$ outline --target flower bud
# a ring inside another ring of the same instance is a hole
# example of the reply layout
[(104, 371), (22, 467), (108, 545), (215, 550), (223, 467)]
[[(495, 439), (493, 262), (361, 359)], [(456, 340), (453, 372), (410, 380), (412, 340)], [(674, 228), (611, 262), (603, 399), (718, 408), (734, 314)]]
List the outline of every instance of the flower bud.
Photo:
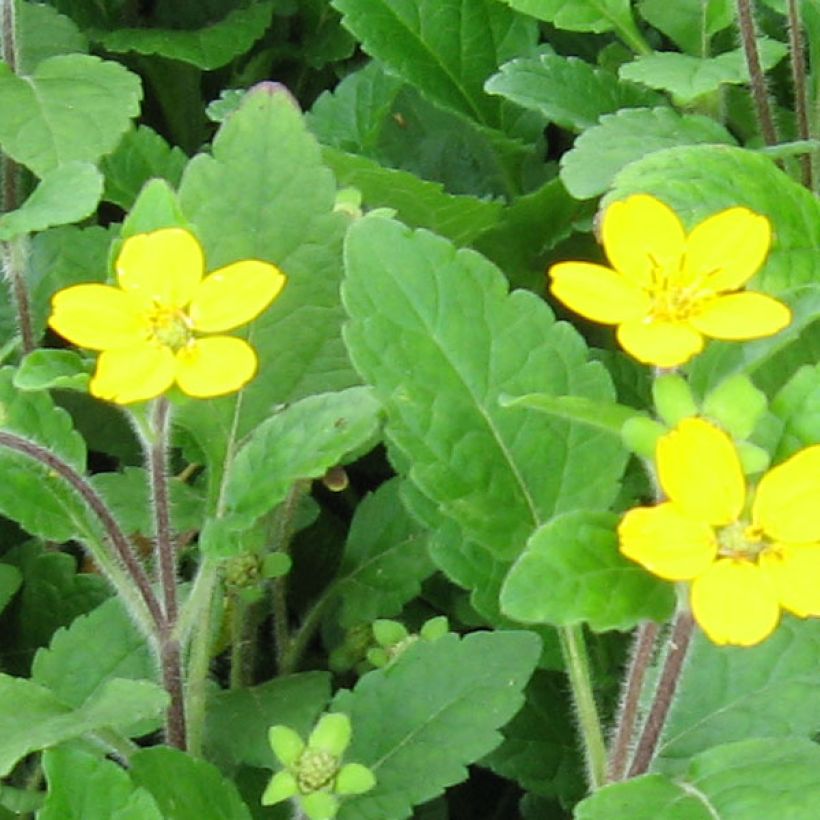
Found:
[(725, 380), (706, 396), (703, 406), (703, 414), (716, 421), (736, 439), (745, 439), (749, 437), (768, 406), (766, 395), (755, 387), (749, 378), (743, 374), (738, 374)]
[(670, 373), (659, 376), (653, 383), (652, 390), (654, 403), (659, 417), (670, 427), (676, 426), (682, 419), (696, 415), (698, 411), (689, 384), (683, 377), (676, 373)]

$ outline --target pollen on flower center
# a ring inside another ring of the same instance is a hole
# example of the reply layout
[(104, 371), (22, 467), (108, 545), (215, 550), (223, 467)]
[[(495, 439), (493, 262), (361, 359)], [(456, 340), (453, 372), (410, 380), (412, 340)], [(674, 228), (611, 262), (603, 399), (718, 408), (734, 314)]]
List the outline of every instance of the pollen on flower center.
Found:
[(763, 532), (759, 529), (744, 522), (736, 522), (719, 530), (717, 534), (719, 555), (726, 557), (743, 558), (750, 560), (754, 560), (766, 549), (767, 545)]
[(652, 318), (670, 321), (677, 321), (688, 318), (696, 312), (699, 306), (715, 295), (713, 291), (703, 288), (700, 281), (683, 286), (679, 282), (683, 278), (680, 271), (670, 271), (653, 259), (653, 266), (651, 274), (652, 281), (649, 292), (652, 302), (650, 314)]
[(148, 319), (151, 326), (151, 337), (162, 345), (170, 348), (175, 352), (187, 346), (192, 338), (191, 322), (188, 316), (179, 309), (156, 306), (148, 315)]

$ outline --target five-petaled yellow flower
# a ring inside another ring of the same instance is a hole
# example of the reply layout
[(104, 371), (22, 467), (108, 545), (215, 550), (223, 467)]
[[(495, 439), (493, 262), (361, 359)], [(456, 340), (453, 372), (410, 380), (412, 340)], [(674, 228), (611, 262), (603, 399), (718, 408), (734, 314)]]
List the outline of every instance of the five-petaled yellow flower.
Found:
[(627, 512), (619, 527), (620, 550), (661, 578), (692, 582), (690, 596), (693, 615), (708, 637), (717, 644), (752, 646), (767, 637), (777, 626), (781, 608), (801, 617), (820, 615), (820, 445), (805, 448), (763, 476), (750, 500), (736, 447), (724, 432), (701, 418), (688, 418), (659, 440), (656, 455), (660, 483), (669, 500), (652, 507), (638, 507)]
[(663, 203), (649, 195), (635, 195), (607, 207), (602, 222), (602, 242), (612, 268), (585, 262), (556, 263), (550, 271), (552, 293), (574, 311), (593, 321), (617, 325), (617, 338), (624, 349), (638, 361), (663, 367), (678, 367), (703, 349), (704, 336), (724, 340), (745, 340), (774, 334), (791, 322), (790, 310), (779, 301), (758, 292), (738, 292), (759, 269), (768, 254), (772, 233), (768, 219), (741, 207), (730, 208), (705, 219), (687, 235), (677, 215)]
[(175, 227), (133, 236), (125, 241), (115, 265), (119, 287), (97, 284), (83, 284), (63, 289), (54, 295), (48, 323), (56, 332), (77, 345), (101, 352), (89, 389), (94, 396), (124, 404), (146, 400), (160, 395), (176, 383), (184, 393), (197, 397), (213, 397), (238, 390), (254, 377), (258, 363), (254, 350), (245, 340), (226, 335), (200, 336), (230, 330), (251, 321), (268, 306), (284, 287), (285, 277), (273, 264), (257, 260), (238, 260), (203, 277), (205, 266), (202, 248), (192, 233)]

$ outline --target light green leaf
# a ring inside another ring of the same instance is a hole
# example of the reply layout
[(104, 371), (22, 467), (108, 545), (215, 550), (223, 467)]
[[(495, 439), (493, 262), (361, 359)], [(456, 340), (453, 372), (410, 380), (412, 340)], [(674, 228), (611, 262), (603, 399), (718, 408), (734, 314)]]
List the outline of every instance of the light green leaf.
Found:
[(0, 563), (0, 613), (6, 607), (19, 588), (22, 581), (22, 576), (19, 570), (10, 564)]
[(491, 263), (472, 251), (457, 251), (449, 243), (423, 231), (414, 233), (392, 221), (368, 217), (350, 227), (346, 248), (347, 279), (342, 293), (352, 320), (345, 335), (354, 363), (385, 404), (387, 438), (413, 483), (448, 517), (455, 519), (466, 535), (502, 559), (516, 558), (533, 529), (560, 511), (608, 506), (615, 494), (626, 457), (614, 436), (538, 414), (499, 407), (498, 395), (538, 391), (612, 401), (614, 391), (602, 365), (587, 361), (587, 350), (577, 333), (565, 323), (556, 323), (545, 303), (523, 290), (508, 294), (504, 277)]
[(674, 586), (654, 577), (637, 564), (619, 554), (616, 531), (618, 517), (610, 513), (577, 511), (557, 516), (534, 533), (522, 554), (513, 565), (501, 590), (500, 607), (507, 616), (524, 623), (545, 623), (555, 626), (569, 626), (583, 621), (596, 631), (615, 629), (626, 630), (647, 619), (664, 621), (673, 614), (675, 603)]
[(501, 202), (469, 196), (456, 196), (446, 193), (440, 183), (426, 181), (408, 172), (384, 167), (365, 157), (325, 147), (322, 154), (325, 162), (334, 172), (340, 185), (352, 186), (361, 191), (365, 208), (389, 207), (395, 210), (398, 218), (412, 227), (425, 227), (447, 238), (459, 245), (469, 245), (478, 235), (497, 224), (502, 208)]
[(31, 77), (17, 77), (5, 66), (0, 63), (0, 144), (6, 153), (41, 177), (59, 165), (73, 161), (95, 162), (104, 154), (114, 149), (133, 118), (139, 113), (139, 104), (142, 94), (139, 78), (117, 63), (86, 55), (74, 54), (49, 58), (39, 63)]
[(90, 378), (91, 362), (72, 350), (39, 348), (27, 355), (22, 361), (13, 378), (14, 387), (25, 391), (50, 389), (55, 388), (75, 390), (85, 392)]
[(55, 632), (47, 649), (39, 649), (33, 661), (31, 678), (33, 682), (48, 688), (64, 705), (79, 707), (112, 679), (143, 680), (156, 681), (158, 674), (154, 657), (144, 637), (137, 631), (118, 598), (112, 597), (90, 612), (76, 618), (70, 625)]
[(577, 421), (620, 437), (622, 426), (628, 421), (644, 414), (626, 405), (591, 400), (580, 396), (554, 396), (535, 393), (516, 397), (502, 395), (498, 399), (502, 407), (518, 408), (538, 411), (572, 421)]
[[(149, 476), (143, 468), (125, 467), (122, 471), (98, 473), (91, 478), (91, 482), (99, 492), (126, 532), (152, 536), (154, 529), (152, 509), (149, 491)], [(201, 529), (204, 501), (202, 493), (179, 479), (170, 477), (169, 484), (171, 519), (173, 530), (178, 533)]]
[(86, 52), (88, 48), (88, 40), (72, 19), (59, 13), (50, 5), (15, 0), (16, 18), (17, 65), (20, 73), (29, 76), (39, 63), (50, 57), (75, 52)]
[(112, 761), (98, 755), (93, 755), (79, 749), (67, 747), (59, 747), (46, 750), (42, 764), (48, 786), (48, 792), (44, 806), (38, 816), (39, 820), (125, 820), (122, 812), (139, 799), (143, 813), (139, 815), (140, 820), (162, 820), (162, 815), (147, 793), (141, 792), (140, 797), (126, 770)]
[(751, 820), (764, 817), (810, 818), (815, 813), (820, 786), (820, 749), (816, 744), (800, 738), (755, 738), (716, 746), (693, 758), (686, 774), (675, 780), (658, 775), (649, 775), (603, 788), (577, 806), (574, 816), (580, 820), (606, 820), (618, 816), (628, 816), (637, 820), (653, 820), (660, 817), (678, 820)]
[(91, 40), (103, 46), (105, 50), (114, 53), (136, 52), (140, 54), (155, 55), (187, 63), (207, 71), (222, 67), (235, 57), (246, 52), (263, 35), (270, 24), (275, 4), (269, 0), (261, 0), (245, 8), (236, 8), (221, 21), (196, 31), (142, 28), (107, 30), (92, 29), (87, 32)]
[(711, 36), (729, 27), (733, 23), (735, 12), (734, 4), (729, 0), (679, 0), (672, 4), (666, 0), (640, 0), (638, 6), (641, 16), (653, 26), (668, 36), (687, 53), (707, 57)]
[(211, 269), (241, 258), (258, 258), (276, 263), (289, 278), (281, 296), (243, 332), (259, 354), (259, 374), (241, 393), (241, 401), (236, 395), (205, 402), (191, 401), (176, 413), (176, 421), (193, 433), (209, 457), (211, 501), (218, 493), (227, 445), (244, 437), (280, 403), (327, 391), (341, 390), (357, 382), (342, 345), (340, 329), (343, 316), (338, 291), (341, 274), (341, 242), (346, 221), (342, 215), (334, 213), (335, 186), (332, 174), (321, 165), (318, 145), (306, 131), (296, 104), (282, 87), (264, 83), (247, 94), (240, 109), (224, 123), (213, 142), (213, 156), (199, 155), (188, 164), (180, 187), (180, 200), (186, 216), (196, 225)]
[(275, 724), (286, 725), (303, 737), (307, 737), (317, 718), (325, 709), (331, 694), (329, 673), (315, 671), (277, 678), (255, 687), (215, 692), (208, 700), (205, 743), (209, 757), (224, 767), (232, 767), (241, 764), (267, 769), (275, 768), (276, 762), (268, 740), (268, 729)]
[(236, 529), (244, 528), (283, 501), (296, 480), (319, 478), (331, 467), (341, 462), (345, 455), (374, 440), (380, 427), (381, 407), (370, 388), (356, 387), (339, 392), (311, 396), (287, 407), (258, 426), (233, 460), (224, 491), (225, 517), (231, 519), (231, 526)]
[[(638, 57), (633, 62), (622, 65), (618, 73), (622, 79), (640, 83), (651, 88), (668, 91), (682, 104), (688, 104), (701, 96), (715, 91), (723, 84), (739, 85), (750, 81), (744, 50), (737, 49), (709, 58), (700, 58), (674, 52), (661, 52)], [(781, 42), (760, 37), (758, 47), (762, 68), (767, 71), (774, 67), (788, 52), (787, 46)]]
[(627, 109), (615, 114), (603, 116), (599, 124), (585, 131), (561, 160), (561, 178), (570, 193), (578, 199), (590, 198), (606, 191), (619, 171), (646, 156), (670, 147), (698, 143), (733, 144), (734, 140), (722, 125), (707, 117), (688, 114), (682, 115), (669, 108)]
[(150, 792), (159, 807), (164, 820), (251, 820), (250, 812), (242, 800), (234, 783), (222, 776), (216, 767), (204, 760), (194, 758), (175, 748), (158, 746), (139, 751), (130, 758), (132, 780)]
[(773, 463), (781, 461), (803, 448), (820, 442), (820, 367), (809, 365), (804, 365), (795, 371), (793, 376), (771, 401), (770, 410), (782, 422), (782, 428), (779, 432), (777, 447), (773, 455)]
[(536, 29), (534, 22), (514, 13), (494, 0), (333, 0), (333, 6), (343, 14), (343, 23), (363, 45), (365, 51), (383, 62), (406, 81), (415, 86), (436, 103), (485, 125), (497, 126), (501, 123), (499, 101), (488, 96), (483, 89), (484, 82), (503, 62), (528, 52), (535, 45)]
[(778, 738), (783, 742), (789, 737), (813, 737), (820, 728), (820, 674), (816, 661), (820, 645), (820, 624), (815, 620), (801, 621), (787, 615), (773, 635), (757, 646), (748, 648), (716, 647), (699, 632), (695, 637), (659, 747), (658, 770), (675, 773), (682, 769), (690, 758), (719, 744), (759, 736)]
[(53, 226), (78, 222), (94, 213), (102, 195), (103, 179), (99, 171), (89, 162), (69, 162), (46, 172), (32, 193), (19, 209), (0, 215), (0, 241), (6, 241), (22, 234), (38, 232)]
[(102, 729), (125, 727), (160, 715), (167, 705), (167, 695), (159, 686), (145, 681), (109, 680), (78, 708), (74, 709), (63, 703), (48, 690), (26, 679), (0, 674), (0, 771), (4, 777), (10, 772), (16, 762), (29, 753)]
[(543, 54), (536, 58), (517, 59), (502, 66), (500, 72), (490, 77), (485, 86), (488, 93), (500, 95), (522, 106), (540, 112), (550, 121), (566, 129), (579, 132), (596, 124), (602, 115), (614, 113), (624, 108), (647, 107), (659, 104), (661, 100), (659, 95), (618, 79), (613, 73), (593, 66), (583, 60), (551, 54)]
[(386, 816), (398, 820), (411, 816), (411, 806), (431, 799), (448, 786), (466, 779), (468, 765), (498, 746), (502, 739), (497, 730), (515, 714), (523, 702), (522, 691), (536, 664), (540, 642), (531, 632), (475, 632), (462, 639), (451, 633), (434, 642), (417, 641), (386, 669), (365, 674), (352, 691), (339, 692), (332, 707), (350, 716), (354, 736), (345, 758), (368, 766), (378, 779), (374, 789), (341, 805), (339, 820), (383, 820)]
[(405, 604), (419, 594), (421, 582), (433, 572), (433, 566), (427, 554), (423, 528), (407, 513), (399, 497), (400, 483), (397, 479), (384, 484), (372, 494), (365, 497), (356, 510), (348, 535), (334, 593), (341, 598), (341, 611), (338, 617), (341, 627), (349, 627), (359, 623), (368, 623), (379, 617), (397, 616)]
[(776, 239), (765, 265), (752, 281), (752, 287), (776, 293), (783, 290), (817, 282), (817, 249), (820, 245), (820, 202), (803, 187), (791, 179), (771, 160), (761, 154), (729, 146), (682, 146), (651, 155), (627, 167), (615, 178), (613, 191), (608, 199), (617, 199), (639, 191), (656, 195), (677, 211), (690, 229), (707, 216), (727, 207), (744, 206), (769, 218)]
[(172, 147), (158, 134), (146, 125), (141, 126), (126, 133), (114, 152), (103, 159), (100, 166), (105, 176), (104, 199), (128, 210), (132, 207), (141, 189), (150, 178), (163, 178), (173, 187), (177, 187), (188, 157), (177, 147)]

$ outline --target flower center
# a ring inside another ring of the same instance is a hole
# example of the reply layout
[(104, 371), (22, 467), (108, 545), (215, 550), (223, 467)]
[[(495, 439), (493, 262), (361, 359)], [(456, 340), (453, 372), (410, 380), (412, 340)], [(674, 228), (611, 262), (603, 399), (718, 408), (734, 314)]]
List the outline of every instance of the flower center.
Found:
[(177, 308), (169, 308), (161, 306), (155, 306), (148, 314), (148, 320), (151, 326), (151, 337), (162, 345), (169, 348), (175, 352), (187, 346), (192, 339), (191, 323), (187, 315)]
[(747, 523), (741, 521), (729, 525), (719, 530), (717, 534), (718, 542), (718, 554), (723, 557), (741, 558), (746, 560), (755, 561), (761, 553), (765, 551), (769, 545), (762, 530)]
[(672, 322), (686, 319), (693, 315), (703, 303), (715, 295), (713, 291), (701, 287), (704, 277), (696, 277), (685, 285), (686, 278), (680, 268), (671, 269), (651, 257), (652, 262), (651, 281), (649, 292), (652, 303), (652, 318)]
[(321, 789), (330, 785), (340, 769), (338, 758), (326, 751), (307, 748), (302, 754), (296, 766), (296, 776), (299, 789), (304, 795)]

